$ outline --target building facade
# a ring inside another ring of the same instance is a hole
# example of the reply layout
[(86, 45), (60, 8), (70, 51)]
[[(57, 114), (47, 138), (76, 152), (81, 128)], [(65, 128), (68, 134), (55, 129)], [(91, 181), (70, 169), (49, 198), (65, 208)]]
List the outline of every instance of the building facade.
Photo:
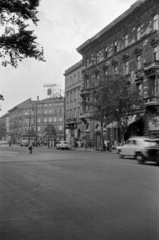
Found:
[(8, 141), (9, 141), (9, 115), (7, 112), (6, 114), (0, 117), (0, 138), (5, 140)]
[(46, 126), (49, 124), (55, 125), (54, 126), (56, 130), (56, 140), (64, 140), (64, 101), (65, 103), (64, 97), (50, 97), (52, 98), (47, 98), (43, 100), (39, 101), (36, 102), (36, 106), (37, 122), (37, 133), (40, 138), (44, 139), (46, 134), (45, 131)]
[(48, 98), (40, 101), (38, 97), (36, 101), (33, 101), (29, 99), (19, 104), (7, 112), (9, 112), (9, 123), (10, 127), (9, 132), (11, 138), (14, 143), (17, 143), (21, 137), (25, 137), (28, 138), (32, 137), (37, 140), (41, 139), (41, 141), (44, 141), (46, 137), (49, 138), (46, 135), (45, 129), (48, 124), (53, 124), (56, 130), (56, 138), (57, 140), (64, 139), (64, 97), (57, 97), (55, 98)]
[(64, 74), (65, 78), (65, 122), (66, 136), (66, 140), (70, 143), (74, 144), (75, 140), (79, 140), (82, 138), (83, 134), (83, 124), (80, 118), (81, 108), (81, 98), (80, 94), (82, 81), (82, 70), (83, 68), (82, 61), (79, 61), (79, 62), (67, 69)]
[[(112, 75), (119, 74), (126, 77), (130, 82), (135, 83), (145, 101), (146, 107), (146, 112), (149, 112), (150, 114), (144, 114), (143, 119), (143, 126), (139, 128), (143, 129), (143, 135), (147, 135), (153, 137), (159, 137), (159, 129), (158, 125), (152, 125), (150, 115), (154, 116), (154, 107), (157, 111), (155, 117), (159, 120), (159, 112), (158, 114), (159, 100), (158, 98), (159, 94), (159, 4), (158, 0), (138, 0), (125, 12), (111, 23), (90, 39), (77, 48), (78, 53), (82, 54), (83, 60), (82, 83), (81, 96), (83, 100), (89, 98), (89, 89), (96, 85), (101, 79), (105, 80), (107, 75)], [(84, 106), (82, 112), (81, 118), (85, 120), (85, 127), (89, 128), (89, 137), (93, 142), (94, 138), (94, 134), (96, 126), (91, 119), (92, 109), (89, 109)]]

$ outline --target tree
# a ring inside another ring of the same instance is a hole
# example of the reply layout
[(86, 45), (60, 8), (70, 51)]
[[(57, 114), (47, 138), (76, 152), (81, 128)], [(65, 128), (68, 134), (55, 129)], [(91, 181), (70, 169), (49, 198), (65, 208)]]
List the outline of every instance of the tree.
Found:
[(3, 95), (0, 94), (0, 100), (4, 100)]
[(40, 61), (44, 61), (43, 49), (36, 41), (37, 37), (34, 35), (34, 31), (28, 29), (31, 21), (36, 26), (38, 22), (37, 13), (38, 13), (37, 9), (39, 5), (40, 0), (0, 0), (0, 25), (2, 26), (3, 32), (0, 38), (0, 56), (2, 59), (2, 66), (6, 66), (9, 64), (15, 67), (18, 67), (18, 62), (23, 60), (25, 58), (33, 58)]
[(131, 84), (124, 78), (120, 76), (107, 76), (107, 79), (105, 81), (101, 81), (96, 87), (91, 89), (90, 99), (86, 103), (87, 105), (92, 106), (93, 110), (93, 118), (101, 122), (101, 128), (104, 122), (108, 124), (112, 122), (117, 121), (120, 132), (122, 136), (126, 133), (129, 125), (130, 118), (135, 115), (141, 115), (141, 110), (145, 110), (145, 105), (142, 97), (137, 89), (135, 84)]
[(45, 135), (48, 137), (56, 137), (56, 130), (53, 124), (48, 124), (45, 128)]

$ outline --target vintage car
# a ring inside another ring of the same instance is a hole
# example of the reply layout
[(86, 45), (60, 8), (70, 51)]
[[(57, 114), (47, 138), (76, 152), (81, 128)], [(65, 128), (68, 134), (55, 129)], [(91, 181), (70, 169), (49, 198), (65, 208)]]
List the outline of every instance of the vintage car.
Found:
[(22, 146), (26, 146), (26, 148), (29, 144), (29, 141), (26, 139), (22, 139), (21, 138), (20, 143), (21, 148)]
[(154, 139), (153, 140), (145, 137), (133, 137), (129, 139), (125, 142), (127, 143), (122, 146), (117, 147), (117, 150), (120, 155), (121, 159), (122, 158), (125, 156), (129, 156), (133, 157), (137, 159), (139, 163), (143, 163), (146, 161), (152, 161), (157, 163), (158, 165), (159, 163), (159, 148), (158, 141)]
[(0, 141), (0, 146), (3, 145), (7, 145), (9, 143), (7, 141), (3, 140)]
[(63, 149), (64, 151), (64, 149), (68, 150), (71, 149), (71, 146), (68, 142), (64, 141), (59, 141), (58, 143), (57, 141), (56, 148), (57, 149)]

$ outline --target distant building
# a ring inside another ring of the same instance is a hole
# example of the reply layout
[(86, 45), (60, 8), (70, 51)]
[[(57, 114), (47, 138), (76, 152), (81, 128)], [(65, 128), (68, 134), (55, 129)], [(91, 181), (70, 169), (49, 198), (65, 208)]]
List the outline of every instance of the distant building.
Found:
[[(158, 0), (137, 0), (129, 9), (107, 26), (94, 36), (77, 48), (77, 51), (82, 55), (83, 61), (83, 66), (82, 76), (83, 80), (82, 84), (81, 95), (83, 101), (89, 98), (89, 89), (96, 85), (102, 79), (106, 79), (106, 75), (120, 74), (126, 77), (131, 83), (135, 83), (141, 94), (145, 100), (146, 108), (147, 106), (146, 112), (140, 120), (140, 122), (135, 122), (130, 124), (130, 130), (135, 134), (145, 135), (153, 137), (159, 137), (159, 125), (152, 126), (150, 115), (154, 116), (154, 108), (155, 110), (155, 116), (159, 123), (159, 41), (159, 4)], [(83, 106), (81, 118), (85, 124), (85, 129), (89, 129), (88, 133), (90, 141), (94, 141), (96, 126), (91, 119), (92, 113), (92, 108), (88, 108), (88, 106)], [(112, 129), (107, 128), (108, 137), (118, 141), (118, 131), (112, 127)]]
[(82, 73), (81, 73), (83, 68), (82, 61), (79, 61), (79, 62), (67, 69), (64, 74), (65, 78), (65, 119), (66, 139), (67, 141), (72, 143), (73, 145), (75, 140), (80, 140), (83, 134), (83, 127), (82, 122), (80, 118), (81, 108), (81, 98), (80, 94), (82, 81)]
[(64, 97), (60, 97), (56, 98), (48, 98), (40, 101), (38, 97), (36, 101), (33, 101), (29, 99), (19, 104), (13, 108), (8, 111), (9, 113), (9, 123), (10, 127), (9, 132), (10, 136), (12, 139), (12, 141), (17, 143), (21, 137), (27, 137), (25, 138), (31, 137), (38, 140), (39, 138), (43, 141), (45, 140), (44, 139), (50, 137), (47, 135), (46, 137), (46, 134), (45, 129), (48, 124), (53, 124), (56, 130), (56, 139), (64, 139)]
[(0, 117), (0, 136), (1, 140), (2, 138), (7, 141), (9, 140), (9, 115), (7, 112), (6, 114)]

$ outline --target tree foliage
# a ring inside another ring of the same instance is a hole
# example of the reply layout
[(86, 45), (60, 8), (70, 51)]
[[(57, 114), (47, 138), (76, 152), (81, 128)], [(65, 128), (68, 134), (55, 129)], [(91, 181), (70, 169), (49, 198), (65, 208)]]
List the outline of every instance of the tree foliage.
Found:
[(3, 31), (0, 36), (0, 56), (2, 59), (2, 66), (6, 66), (9, 64), (15, 67), (18, 67), (18, 62), (23, 60), (25, 58), (33, 58), (40, 61), (44, 61), (43, 49), (36, 41), (37, 37), (35, 35), (33, 30), (28, 29), (32, 21), (36, 26), (38, 22), (37, 13), (38, 13), (37, 9), (39, 5), (40, 0), (0, 0), (0, 24)]
[(0, 100), (4, 100), (3, 96), (4, 95), (0, 94)]
[(49, 137), (56, 137), (56, 130), (54, 125), (52, 124), (48, 124), (45, 128), (45, 135)]
[(106, 80), (105, 81), (101, 81), (97, 87), (96, 88), (92, 88), (90, 96), (89, 101), (86, 102), (87, 105), (92, 106), (93, 112), (93, 118), (96, 120), (107, 123), (108, 124), (112, 122), (117, 121), (120, 129), (124, 134), (126, 132), (128, 127), (129, 121), (134, 114), (136, 115), (140, 115), (142, 109), (143, 111), (145, 107), (142, 96), (140, 94), (135, 84), (131, 84), (127, 82), (127, 80), (120, 76), (108, 76)]

